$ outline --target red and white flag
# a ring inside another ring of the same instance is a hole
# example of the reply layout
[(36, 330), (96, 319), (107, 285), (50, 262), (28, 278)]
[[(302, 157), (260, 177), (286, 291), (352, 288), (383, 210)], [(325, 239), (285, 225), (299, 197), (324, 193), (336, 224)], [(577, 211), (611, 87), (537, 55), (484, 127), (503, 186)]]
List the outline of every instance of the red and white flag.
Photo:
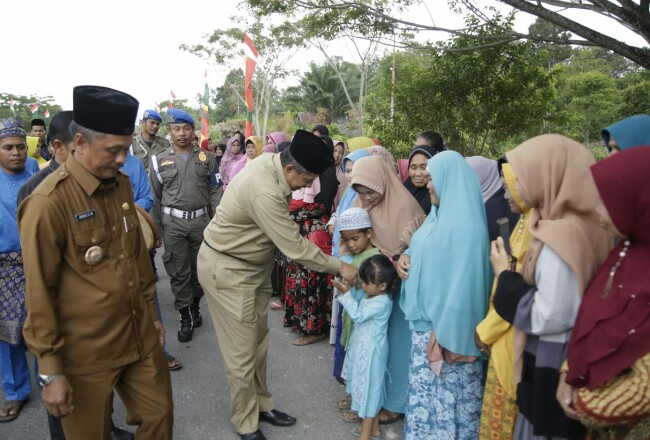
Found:
[(47, 108), (44, 113), (44, 117), (47, 118), (49, 118), (50, 114), (49, 115), (49, 111)]
[(171, 97), (174, 99), (176, 99), (176, 96), (174, 92), (173, 91), (172, 89), (171, 91)]
[(30, 106), (30, 112), (33, 114), (37, 111), (39, 106), (37, 105), (39, 104), (32, 104), (34, 105)]
[(160, 108), (159, 104), (155, 101), (154, 102), (154, 109), (157, 110), (155, 111), (159, 113), (160, 112)]

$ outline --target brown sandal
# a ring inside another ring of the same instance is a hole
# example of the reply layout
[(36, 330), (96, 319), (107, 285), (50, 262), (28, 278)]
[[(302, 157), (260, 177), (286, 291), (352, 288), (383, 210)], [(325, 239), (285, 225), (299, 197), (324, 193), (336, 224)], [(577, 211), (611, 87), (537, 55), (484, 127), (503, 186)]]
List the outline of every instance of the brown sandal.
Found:
[(378, 415), (380, 425), (386, 425), (394, 423), (403, 418), (404, 418), (404, 414), (396, 413), (383, 409), (382, 409)]
[(339, 411), (346, 410), (351, 408), (351, 396), (347, 396), (346, 398), (341, 400), (337, 402), (337, 408)]
[(357, 423), (361, 422), (361, 419), (356, 411), (348, 410), (341, 410), (339, 414), (344, 421), (348, 423)]
[(168, 367), (171, 371), (178, 370), (182, 368), (183, 366), (179, 359), (175, 358), (175, 357), (170, 355), (167, 359)]
[(322, 334), (320, 335), (314, 335), (302, 336), (292, 342), (293, 345), (300, 346), (304, 346), (309, 345), (322, 340), (326, 337), (326, 334)]

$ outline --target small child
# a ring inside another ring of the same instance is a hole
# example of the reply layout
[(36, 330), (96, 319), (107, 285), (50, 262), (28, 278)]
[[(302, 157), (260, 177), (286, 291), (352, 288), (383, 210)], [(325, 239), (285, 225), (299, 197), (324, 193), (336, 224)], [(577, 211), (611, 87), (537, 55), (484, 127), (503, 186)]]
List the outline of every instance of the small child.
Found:
[[(369, 214), (363, 208), (353, 207), (344, 211), (337, 220), (340, 233), (341, 259), (347, 263), (359, 268), (362, 263), (370, 257), (379, 253), (379, 249), (375, 248), (370, 241), (373, 233)], [(346, 379), (345, 355), (352, 331), (353, 323), (347, 313), (343, 310), (341, 314), (340, 327), (337, 331), (339, 333), (336, 350), (340, 354), (340, 364), (338, 373), (342, 379)], [(342, 418), (347, 422), (353, 423), (361, 421), (356, 413), (350, 410), (351, 400), (349, 396), (337, 403)], [(363, 298), (364, 294), (360, 288), (347, 288), (357, 302)], [(338, 303), (338, 296), (334, 296), (334, 302)]]
[(348, 293), (339, 297), (339, 301), (354, 323), (354, 328), (349, 344), (346, 359), (346, 375), (352, 399), (352, 410), (357, 412), (361, 419), (361, 428), (353, 431), (362, 440), (375, 440), (381, 438), (378, 414), (384, 402), (384, 382), (386, 373), (388, 350), (387, 330), (392, 308), (392, 301), (390, 294), (395, 288), (398, 278), (394, 266), (386, 256), (379, 254), (371, 257), (362, 263), (359, 269), (359, 276), (365, 297), (359, 300), (355, 299), (346, 286), (337, 282), (339, 290)]

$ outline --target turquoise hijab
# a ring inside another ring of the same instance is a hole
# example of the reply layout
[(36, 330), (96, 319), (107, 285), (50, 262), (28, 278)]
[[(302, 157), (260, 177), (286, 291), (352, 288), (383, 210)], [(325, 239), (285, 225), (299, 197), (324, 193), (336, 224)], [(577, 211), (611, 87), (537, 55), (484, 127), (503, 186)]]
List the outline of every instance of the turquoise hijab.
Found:
[(453, 151), (444, 151), (428, 160), (428, 168), (440, 202), (438, 207), (434, 205), (423, 225), (413, 235), (408, 253), (411, 265), (408, 278), (402, 285), (400, 305), (412, 330), (423, 331), (434, 330), (439, 344), (453, 353), (466, 356), (481, 356), (474, 342), (475, 327), (482, 321), (486, 314), (493, 275), (489, 260), (489, 243), (485, 210), (478, 176), (461, 155)]
[[(348, 186), (343, 195), (337, 207), (337, 213), (341, 214), (346, 210), (351, 207), (357, 195), (357, 193), (353, 190), (351, 186)], [(359, 149), (348, 154), (342, 161), (340, 166), (345, 173), (345, 166), (347, 161), (352, 161), (353, 163), (362, 158), (370, 156), (370, 152), (365, 149)], [(337, 257), (339, 256), (340, 232), (338, 221), (337, 220), (333, 236), (333, 256)]]
[(650, 146), (650, 115), (645, 114), (641, 114), (626, 118), (611, 125), (601, 131), (602, 138), (607, 148), (611, 151), (608, 145), (611, 137), (614, 137), (620, 150), (624, 150), (629, 148), (641, 146)]

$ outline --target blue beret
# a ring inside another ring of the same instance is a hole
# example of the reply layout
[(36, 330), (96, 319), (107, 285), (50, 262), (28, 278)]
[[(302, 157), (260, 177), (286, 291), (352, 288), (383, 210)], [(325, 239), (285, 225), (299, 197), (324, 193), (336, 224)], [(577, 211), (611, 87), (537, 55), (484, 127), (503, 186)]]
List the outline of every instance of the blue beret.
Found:
[(149, 109), (144, 111), (142, 119), (145, 120), (150, 119), (155, 120), (159, 122), (162, 122), (162, 118), (160, 114), (158, 112)]
[(180, 124), (185, 123), (190, 124), (193, 126), (196, 124), (192, 116), (188, 113), (182, 110), (172, 108), (167, 111), (167, 120), (168, 124)]

